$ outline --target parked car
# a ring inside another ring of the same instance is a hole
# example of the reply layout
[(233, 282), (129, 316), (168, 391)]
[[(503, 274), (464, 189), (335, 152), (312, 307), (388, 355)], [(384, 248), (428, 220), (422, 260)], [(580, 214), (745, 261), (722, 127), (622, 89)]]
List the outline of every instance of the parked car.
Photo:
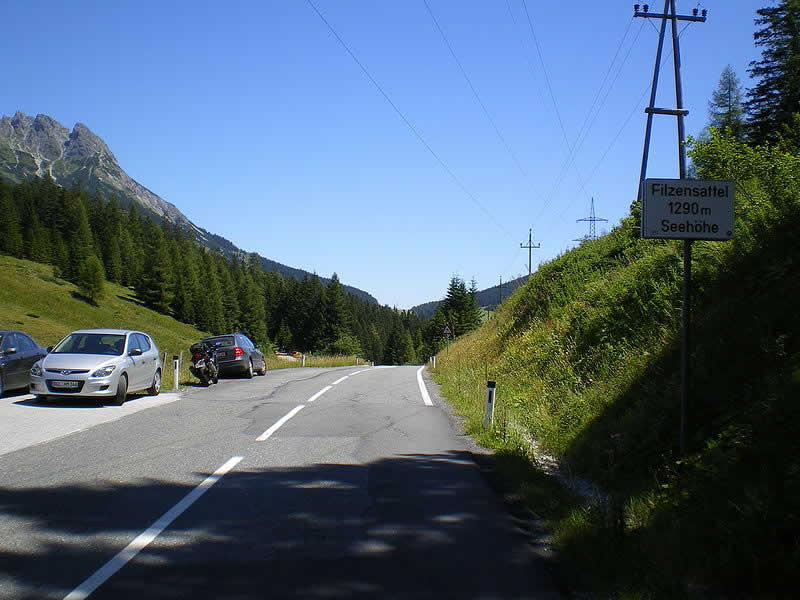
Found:
[(74, 397), (108, 399), (114, 404), (123, 405), (127, 393), (145, 390), (152, 395), (157, 395), (161, 389), (162, 366), (158, 348), (150, 336), (143, 332), (117, 329), (92, 329), (76, 331), (68, 335), (49, 351), (45, 357), (34, 364), (30, 371), (30, 391), (40, 400)]
[(29, 384), (29, 372), (34, 363), (46, 355), (46, 349), (40, 346), (28, 335), (22, 332), (13, 330), (0, 330), (0, 397), (7, 390), (23, 388), (27, 388)]
[(202, 341), (214, 345), (220, 374), (243, 374), (250, 379), (254, 373), (264, 375), (267, 369), (265, 359), (262, 353), (245, 334), (236, 333), (204, 338)]

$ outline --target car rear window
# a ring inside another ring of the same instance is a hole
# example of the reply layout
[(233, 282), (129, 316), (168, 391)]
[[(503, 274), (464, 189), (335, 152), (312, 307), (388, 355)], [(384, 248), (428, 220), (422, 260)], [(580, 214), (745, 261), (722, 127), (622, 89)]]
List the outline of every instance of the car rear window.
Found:
[(225, 347), (234, 346), (235, 344), (234, 336), (217, 336), (215, 337), (205, 338), (203, 341), (211, 344), (217, 347)]

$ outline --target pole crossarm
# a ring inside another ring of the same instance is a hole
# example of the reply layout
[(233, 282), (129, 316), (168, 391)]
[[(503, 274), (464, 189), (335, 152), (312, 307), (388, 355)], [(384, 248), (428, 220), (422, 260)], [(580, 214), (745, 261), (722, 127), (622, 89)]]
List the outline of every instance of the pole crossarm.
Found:
[(675, 15), (659, 13), (654, 13), (639, 11), (634, 11), (634, 17), (668, 19), (676, 19), (680, 21), (702, 22), (706, 22), (707, 18), (706, 16)]
[(689, 110), (684, 108), (678, 109), (672, 109), (653, 107), (645, 107), (645, 113), (650, 114), (657, 114), (675, 116), (686, 116), (689, 114)]

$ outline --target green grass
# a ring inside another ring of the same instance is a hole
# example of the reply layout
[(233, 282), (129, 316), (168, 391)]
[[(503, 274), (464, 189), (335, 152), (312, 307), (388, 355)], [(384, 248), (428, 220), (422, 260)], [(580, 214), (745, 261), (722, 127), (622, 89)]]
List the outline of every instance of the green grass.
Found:
[[(690, 598), (693, 589), (710, 588), (712, 593), (764, 598), (781, 597), (781, 583), (791, 577), (800, 561), (800, 319), (800, 197), (796, 185), (798, 167), (788, 184), (779, 180), (747, 181), (748, 194), (737, 199), (737, 238), (730, 243), (694, 243), (693, 370), (688, 456), (681, 458), (678, 450), (681, 243), (638, 239), (632, 218), (606, 236), (590, 241), (544, 265), (508, 299), (480, 330), (455, 342), (438, 355), (434, 376), (444, 395), (465, 418), (467, 433), (498, 452), (508, 485), (528, 501), (531, 510), (549, 520), (557, 547), (583, 585), (608, 598)], [(608, 493), (608, 503), (588, 505), (539, 472), (527, 441), (531, 437), (571, 472), (593, 481)], [(486, 379), (497, 380), (496, 425), (488, 431), (482, 425)], [(768, 168), (780, 175), (782, 163)]]
[(75, 285), (55, 277), (51, 266), (0, 255), (0, 328), (16, 329), (29, 333), (41, 346), (52, 346), (73, 330), (84, 328), (120, 328), (141, 330), (152, 336), (162, 354), (166, 354), (163, 377), (165, 390), (171, 389), (173, 382), (172, 356), (183, 352), (184, 361), (179, 380), (183, 382), (195, 381), (188, 371), (188, 346), (207, 334), (167, 316), (155, 312), (141, 306), (130, 289), (106, 282), (104, 296), (95, 307), (80, 296)]
[[(305, 367), (329, 367), (365, 365), (364, 359), (353, 356), (331, 355), (306, 355)], [(302, 360), (286, 360), (265, 354), (268, 369), (274, 369), (297, 368), (303, 366)]]

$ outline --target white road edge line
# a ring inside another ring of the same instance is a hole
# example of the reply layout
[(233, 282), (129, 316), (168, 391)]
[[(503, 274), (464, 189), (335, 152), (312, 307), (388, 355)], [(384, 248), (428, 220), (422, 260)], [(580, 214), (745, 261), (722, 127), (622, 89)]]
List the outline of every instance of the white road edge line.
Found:
[(332, 383), (332, 385), (336, 385), (344, 381), (349, 378), (349, 375), (345, 375), (347, 376), (344, 376)]
[(320, 397), (322, 395), (331, 389), (333, 387), (329, 385), (324, 388), (315, 394), (310, 398), (306, 401), (310, 403), (314, 401)]
[(221, 478), (238, 464), (245, 457), (239, 456), (234, 456), (225, 463), (190, 492), (179, 502), (130, 543), (114, 557), (66, 596), (64, 600), (83, 600), (118, 571), (156, 538), (160, 533), (197, 500)]
[(426, 406), (434, 406), (431, 400), (428, 392), (423, 381), (422, 372), (425, 367), (423, 366), (416, 371), (418, 385), (424, 402)]
[(303, 405), (299, 405), (293, 409), (258, 437), (255, 441), (264, 441), (270, 437), (274, 433), (284, 424), (296, 414), (305, 407)]

